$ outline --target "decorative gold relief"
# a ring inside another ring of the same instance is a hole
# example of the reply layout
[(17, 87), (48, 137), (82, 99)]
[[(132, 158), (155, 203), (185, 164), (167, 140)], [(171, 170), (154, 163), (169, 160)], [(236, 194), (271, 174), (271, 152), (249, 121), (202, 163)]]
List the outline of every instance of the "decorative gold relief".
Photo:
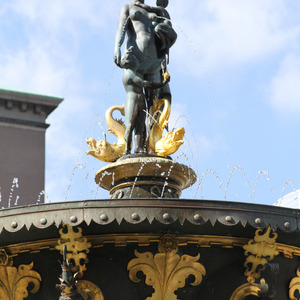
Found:
[[(199, 247), (207, 247), (216, 246), (224, 248), (242, 247), (248, 243), (249, 239), (237, 237), (202, 235), (185, 235), (176, 237), (180, 245), (195, 244), (199, 245)], [(149, 245), (150, 242), (155, 242), (159, 241), (160, 235), (158, 234), (117, 234), (106, 234), (104, 235), (98, 235), (86, 236), (89, 242), (91, 242), (94, 248), (101, 247), (106, 243), (116, 243), (119, 245), (125, 246), (129, 243), (137, 243), (140, 245)], [(15, 244), (5, 246), (5, 249), (13, 256), (17, 255), (21, 252), (35, 253), (42, 249), (47, 249), (54, 250), (57, 245), (57, 239), (49, 239), (45, 240), (41, 240)], [(300, 256), (300, 248), (290, 245), (276, 243), (278, 251), (283, 254), (285, 258), (292, 258), (295, 256)]]
[(81, 280), (76, 283), (76, 287), (78, 291), (83, 298), (85, 300), (91, 299), (94, 300), (104, 300), (104, 297), (101, 291), (98, 286), (89, 281), (83, 280)]
[[(77, 232), (74, 231), (74, 227), (69, 226), (65, 226), (59, 230), (61, 238), (58, 242), (56, 249), (60, 251), (61, 254), (63, 254), (63, 249), (64, 245), (67, 246), (68, 251), (67, 255), (67, 259), (72, 265), (72, 272), (78, 272), (78, 277), (81, 278), (86, 270), (86, 265), (88, 262), (87, 253), (89, 253), (89, 249), (92, 245), (91, 243), (87, 242), (87, 238), (82, 236), (82, 230), (80, 227), (76, 227)], [(63, 230), (67, 230), (66, 234)]]
[(289, 288), (289, 298), (292, 300), (299, 300), (300, 297), (296, 297), (295, 294), (295, 293), (297, 290), (300, 296), (300, 269), (298, 269), (297, 272), (297, 277), (293, 278), (290, 283)]
[(153, 102), (153, 106), (151, 109), (150, 114), (155, 121), (150, 132), (149, 139), (149, 144), (150, 148), (154, 151), (156, 155), (160, 156), (165, 157), (172, 154), (176, 152), (183, 143), (183, 139), (185, 132), (184, 128), (178, 128), (172, 132), (168, 132), (163, 138), (163, 132), (168, 123), (168, 121), (171, 111), (171, 107), (170, 102), (166, 99), (161, 99), (155, 98)]
[(263, 230), (259, 229), (255, 232), (255, 235), (254, 239), (249, 241), (248, 244), (243, 246), (245, 250), (245, 256), (247, 256), (244, 266), (246, 267), (246, 271), (244, 274), (247, 278), (248, 283), (242, 285), (237, 288), (233, 293), (230, 300), (242, 300), (251, 295), (254, 296), (259, 297), (263, 294), (265, 294), (269, 291), (269, 287), (264, 278), (261, 279), (259, 284), (255, 283), (255, 280), (260, 278), (262, 272), (269, 261), (273, 260), (275, 256), (279, 254), (277, 250), (278, 245), (275, 243), (278, 235), (271, 231), (271, 227), (269, 226), (264, 234), (262, 234)]
[(279, 254), (276, 243), (277, 233), (271, 233), (271, 229), (272, 228), (268, 227), (266, 233), (262, 234), (263, 230), (258, 229), (255, 234), (254, 240), (249, 241), (248, 244), (243, 247), (245, 250), (245, 255), (248, 256), (244, 265), (246, 268), (245, 277), (246, 275), (248, 283), (254, 283), (255, 279), (259, 279), (262, 271), (264, 270), (265, 266), (269, 261), (273, 260), (275, 256)]
[(0, 249), (0, 266), (11, 266), (13, 265), (13, 261), (12, 258), (10, 258), (4, 249)]
[(206, 271), (202, 264), (199, 263), (200, 253), (195, 257), (187, 255), (180, 256), (176, 253), (178, 249), (176, 239), (170, 235), (166, 235), (161, 239), (159, 246), (159, 253), (154, 256), (151, 252), (141, 253), (135, 250), (136, 258), (130, 261), (127, 268), (129, 271), (129, 277), (134, 282), (138, 282), (141, 280), (136, 276), (138, 271), (142, 271), (146, 276), (146, 284), (152, 286), (155, 290), (151, 297), (149, 297), (145, 300), (176, 300), (177, 298), (174, 293), (177, 289), (185, 286), (185, 280), (188, 276), (193, 275), (195, 279), (192, 285), (197, 286), (202, 282), (202, 278), (206, 275)]
[[(161, 99), (155, 98), (153, 102), (153, 106), (150, 111), (151, 119), (154, 122), (151, 128), (149, 136), (149, 147), (159, 156), (165, 157), (176, 152), (183, 143), (183, 139), (185, 132), (184, 128), (178, 128), (172, 132), (168, 132), (163, 138), (163, 132), (168, 123), (169, 115), (170, 117), (171, 107), (170, 102), (166, 99)], [(113, 112), (117, 110), (124, 116), (125, 115), (124, 106), (112, 106), (106, 111), (105, 118), (109, 129), (108, 131), (116, 136), (118, 141), (117, 143), (111, 144), (105, 140), (96, 141), (93, 137), (85, 140), (91, 149), (85, 153), (93, 156), (98, 159), (105, 162), (114, 162), (121, 157), (122, 157), (125, 151), (125, 143), (124, 136), (126, 128), (123, 121), (119, 119), (115, 119), (113, 116)]]
[(113, 111), (118, 110), (124, 116), (125, 114), (124, 109), (124, 105), (122, 106), (114, 106), (109, 108), (106, 112), (105, 117), (107, 124), (109, 128), (109, 132), (114, 134), (117, 137), (118, 141), (117, 143), (111, 144), (105, 140), (97, 141), (93, 138), (88, 138), (86, 141), (89, 146), (92, 149), (86, 152), (86, 153), (93, 156), (98, 159), (105, 162), (113, 162), (122, 157), (125, 151), (125, 143), (124, 136), (126, 128), (123, 121), (113, 118)]
[(263, 278), (261, 280), (260, 284), (246, 283), (237, 288), (232, 295), (230, 299), (231, 300), (243, 300), (248, 296), (253, 296), (260, 297), (260, 293), (263, 293), (268, 291), (268, 286)]
[(30, 291), (31, 293), (35, 293), (39, 290), (40, 286), (41, 278), (40, 274), (32, 270), (33, 264), (32, 262), (30, 265), (21, 265), (17, 268), (9, 266), (0, 266), (0, 300), (22, 300), (28, 297), (28, 292), (27, 287), (28, 289), (29, 284), (34, 284)]

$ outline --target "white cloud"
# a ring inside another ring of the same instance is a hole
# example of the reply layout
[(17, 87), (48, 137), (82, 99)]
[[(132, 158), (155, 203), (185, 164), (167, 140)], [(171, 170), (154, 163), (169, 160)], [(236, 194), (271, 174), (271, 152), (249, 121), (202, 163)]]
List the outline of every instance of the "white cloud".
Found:
[(274, 109), (281, 113), (286, 114), (299, 114), (300, 110), (300, 56), (298, 55), (290, 54), (285, 57), (282, 62), (276, 75), (272, 79), (268, 89), (270, 103)]
[(0, 55), (0, 62), (2, 71), (0, 77), (1, 84), (3, 84), (46, 94), (61, 94), (67, 83), (67, 79), (74, 76), (74, 71), (70, 65), (61, 67), (58, 63), (54, 63), (53, 59), (49, 54), (47, 50), (36, 45), (36, 47), (30, 47), (11, 54)]
[[(254, 1), (232, 0), (225, 1), (217, 0), (195, 1), (185, 2), (178, 0), (172, 3), (172, 8), (174, 24), (174, 28), (178, 30), (179, 35), (178, 42), (172, 50), (171, 57), (172, 61), (176, 60), (187, 67), (183, 69), (198, 75), (204, 64), (206, 69), (220, 70), (225, 67), (234, 67), (237, 65), (245, 65), (267, 57), (298, 42), (300, 25), (290, 17), (294, 13), (288, 2), (283, 0), (260, 0)], [(179, 28), (176, 23), (179, 23)]]
[(90, 1), (80, 0), (73, 1), (71, 0), (46, 0), (42, 1), (38, 0), (29, 0), (25, 1), (21, 0), (16, 0), (11, 2), (10, 8), (17, 14), (27, 18), (32, 22), (36, 22), (45, 27), (54, 31), (79, 30), (80, 28), (80, 22), (83, 22), (90, 26), (98, 28), (101, 27), (106, 26), (114, 11), (114, 4), (109, 1), (88, 0)]

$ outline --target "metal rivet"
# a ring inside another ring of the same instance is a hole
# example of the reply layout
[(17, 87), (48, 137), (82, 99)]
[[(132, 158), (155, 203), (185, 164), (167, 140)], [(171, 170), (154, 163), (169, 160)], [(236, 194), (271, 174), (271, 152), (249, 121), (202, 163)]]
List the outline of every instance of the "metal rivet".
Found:
[(226, 216), (225, 219), (227, 222), (232, 222), (233, 220), (231, 216)]
[(100, 216), (100, 220), (106, 222), (108, 220), (108, 216), (105, 214), (101, 214)]
[(171, 217), (169, 213), (165, 213), (163, 216), (163, 219), (166, 221), (170, 221), (171, 219)]
[(71, 215), (70, 220), (72, 223), (76, 223), (77, 221), (77, 217), (76, 216), (72, 216)]
[(285, 222), (284, 225), (284, 226), (286, 229), (290, 229), (290, 223), (289, 222)]
[(46, 225), (47, 223), (47, 219), (46, 218), (42, 218), (41, 217), (40, 222), (42, 225)]
[(262, 220), (260, 218), (256, 218), (255, 221), (256, 226), (257, 225), (261, 225), (262, 224)]
[(140, 219), (139, 215), (137, 213), (133, 213), (131, 216), (132, 220), (137, 221)]
[(18, 223), (14, 221), (11, 223), (11, 227), (15, 229), (16, 228), (18, 227)]
[(199, 214), (195, 214), (197, 215), (194, 215), (194, 221), (199, 222), (201, 221), (201, 216)]

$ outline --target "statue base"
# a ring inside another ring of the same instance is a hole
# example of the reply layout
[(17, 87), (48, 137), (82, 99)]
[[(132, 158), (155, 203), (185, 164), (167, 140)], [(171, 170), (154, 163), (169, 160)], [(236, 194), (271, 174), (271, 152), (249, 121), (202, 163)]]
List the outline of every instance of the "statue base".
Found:
[(166, 158), (149, 156), (150, 157), (133, 157), (122, 159), (114, 163), (108, 165), (98, 171), (95, 177), (95, 182), (101, 187), (110, 191), (110, 199), (135, 198), (179, 198), (183, 190), (193, 185), (197, 179), (195, 172), (187, 166)]

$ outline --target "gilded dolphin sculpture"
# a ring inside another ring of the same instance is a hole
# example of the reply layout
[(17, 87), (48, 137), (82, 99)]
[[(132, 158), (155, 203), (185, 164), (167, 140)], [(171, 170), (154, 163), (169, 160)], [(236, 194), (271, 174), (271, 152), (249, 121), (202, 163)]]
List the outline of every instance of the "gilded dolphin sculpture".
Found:
[(89, 146), (92, 149), (86, 152), (86, 153), (93, 156), (98, 159), (105, 162), (113, 162), (122, 157), (125, 151), (125, 142), (124, 138), (125, 130), (126, 129), (124, 124), (121, 120), (117, 120), (113, 118), (113, 111), (118, 110), (124, 116), (125, 112), (124, 111), (124, 105), (122, 106), (113, 106), (107, 110), (105, 116), (106, 122), (109, 128), (109, 132), (113, 133), (117, 137), (118, 141), (117, 143), (111, 144), (105, 140), (97, 141), (93, 138), (88, 138), (86, 141)]
[(173, 132), (168, 132), (166, 136), (162, 136), (164, 130), (168, 123), (169, 115), (170, 117), (171, 107), (170, 102), (166, 99), (159, 99), (154, 99), (153, 108), (152, 118), (154, 119), (154, 123), (152, 129), (150, 130), (149, 141), (149, 147), (154, 151), (156, 155), (164, 157), (168, 156), (176, 152), (183, 143), (183, 139), (185, 132), (183, 127), (177, 129)]

